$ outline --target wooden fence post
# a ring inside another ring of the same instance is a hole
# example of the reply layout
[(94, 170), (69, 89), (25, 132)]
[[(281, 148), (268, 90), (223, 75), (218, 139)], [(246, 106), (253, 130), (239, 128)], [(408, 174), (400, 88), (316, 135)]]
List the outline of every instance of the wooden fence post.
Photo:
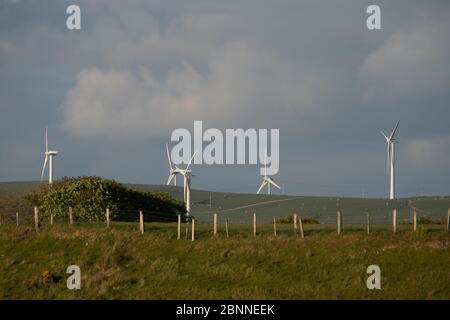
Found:
[(294, 232), (296, 236), (297, 234), (297, 215), (295, 212), (293, 215), (294, 228)]
[(337, 234), (340, 235), (342, 231), (342, 214), (340, 210), (338, 210), (337, 213)]
[(35, 226), (35, 230), (38, 231), (39, 227), (39, 210), (37, 206), (35, 206), (34, 209), (34, 218)]
[(144, 234), (144, 218), (143, 213), (141, 210), (139, 213), (139, 227), (141, 234)]
[(417, 213), (416, 209), (414, 209), (413, 216), (413, 231), (416, 232), (417, 230)]
[(0, 227), (2, 224), (2, 213), (0, 213)]
[(256, 237), (256, 213), (253, 213), (253, 236)]
[(273, 218), (273, 224), (274, 232), (274, 236), (277, 236), (277, 231), (276, 220), (277, 219)]
[(181, 216), (182, 215), (178, 214), (178, 219), (177, 234), (177, 238), (180, 239), (181, 239)]
[(195, 221), (194, 217), (191, 221), (192, 227), (192, 233), (191, 231), (192, 235), (192, 241), (196, 240), (195, 239)]
[(73, 212), (72, 207), (69, 207), (69, 224), (72, 225), (73, 225)]
[(109, 228), (110, 224), (110, 212), (108, 207), (106, 210), (106, 227)]
[(19, 212), (16, 212), (16, 225), (18, 228), (19, 224)]
[(450, 231), (450, 208), (448, 209), (447, 220), (447, 231)]
[(51, 214), (50, 217), (50, 225), (53, 225), (53, 214)]
[(396, 233), (397, 225), (397, 209), (393, 209), (392, 215), (393, 233)]
[(214, 213), (214, 236), (217, 236), (217, 213)]
[(300, 215), (298, 221), (299, 219), (300, 234), (302, 239), (303, 237), (304, 239), (304, 233), (302, 220)]
[(228, 220), (229, 219), (225, 218), (225, 225), (226, 233), (226, 237), (229, 238), (228, 225)]
[(367, 220), (367, 233), (369, 236), (370, 232), (370, 216), (369, 212), (366, 212)]

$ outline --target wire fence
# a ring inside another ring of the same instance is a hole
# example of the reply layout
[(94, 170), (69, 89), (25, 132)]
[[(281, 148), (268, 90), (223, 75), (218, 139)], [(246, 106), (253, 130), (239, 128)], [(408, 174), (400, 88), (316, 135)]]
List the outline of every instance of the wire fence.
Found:
[[(344, 208), (341, 210), (342, 218), (342, 223), (352, 225), (366, 224), (369, 217), (370, 223), (374, 225), (386, 225), (392, 223), (392, 210), (386, 210), (383, 212), (375, 212), (363, 211), (359, 214), (347, 214)], [(260, 215), (257, 210), (254, 211), (247, 211), (241, 214), (219, 213), (220, 217), (226, 217), (230, 221), (236, 224), (248, 224), (252, 222), (254, 212), (258, 215), (258, 220), (262, 223), (270, 223), (275, 218), (279, 220), (292, 216), (295, 212), (280, 216), (281, 215), (276, 215), (270, 216), (265, 213)], [(337, 215), (337, 211), (332, 211), (322, 212), (316, 215), (312, 214), (302, 214), (300, 209), (298, 215), (299, 216), (320, 225), (332, 225), (336, 224)], [(440, 216), (424, 210), (416, 209), (416, 218), (424, 223), (444, 224), (446, 220), (446, 215), (444, 211)], [(401, 210), (397, 210), (397, 220), (399, 224), (412, 224), (414, 219), (414, 211), (412, 207), (410, 211)], [(213, 219), (213, 213), (206, 217), (202, 214), (199, 218), (199, 222), (204, 223), (212, 223)]]
[[(121, 210), (112, 212), (111, 210), (109, 218), (110, 222), (125, 223), (138, 222), (140, 218), (140, 213), (142, 212), (144, 222), (176, 222), (178, 217), (174, 214), (170, 215), (159, 212), (136, 210)], [(35, 207), (0, 207), (0, 225), (23, 225), (34, 226), (35, 222)], [(37, 207), (37, 218), (40, 225), (66, 224), (85, 223), (91, 223), (83, 219), (78, 216), (76, 210), (71, 210), (69, 209), (65, 212), (54, 215), (50, 215), (42, 212)], [(96, 223), (106, 221), (106, 212), (105, 216)]]
[[(360, 229), (369, 231), (382, 229), (394, 231), (408, 229), (415, 231), (422, 225), (433, 225), (449, 231), (450, 225), (450, 209), (439, 217), (417, 207), (410, 207), (409, 211), (398, 211), (394, 209), (381, 215), (364, 212), (359, 215), (346, 216), (344, 210), (339, 210), (333, 213), (329, 212), (313, 219), (294, 213), (287, 219), (283, 217), (273, 217), (271, 222), (267, 222), (267, 217), (260, 221), (257, 212), (246, 213), (244, 219), (240, 216), (221, 214), (210, 214), (210, 221), (206, 220), (196, 219), (195, 215), (192, 216), (200, 230), (217, 233), (218, 224), (225, 230), (227, 237), (233, 232), (229, 229), (234, 225), (234, 229), (256, 234), (257, 229), (266, 233), (271, 233), (275, 235), (291, 230), (296, 234), (302, 234), (304, 230), (336, 230), (339, 235), (346, 228), (350, 230)], [(182, 237), (181, 228), (186, 239), (190, 231), (194, 235), (194, 223), (184, 216), (173, 214), (169, 215), (159, 212), (140, 210), (121, 210), (114, 212), (105, 209), (104, 218), (95, 223), (106, 223), (106, 227), (135, 224), (143, 234), (146, 224), (150, 233), (153, 230), (149, 224), (154, 223), (173, 224), (178, 222), (178, 238)], [(39, 207), (2, 207), (0, 211), (0, 226), (9, 225), (24, 226), (38, 228), (54, 225), (94, 225), (94, 222), (87, 222), (77, 216), (77, 211), (68, 208), (66, 212), (56, 215), (49, 215), (39, 211)]]

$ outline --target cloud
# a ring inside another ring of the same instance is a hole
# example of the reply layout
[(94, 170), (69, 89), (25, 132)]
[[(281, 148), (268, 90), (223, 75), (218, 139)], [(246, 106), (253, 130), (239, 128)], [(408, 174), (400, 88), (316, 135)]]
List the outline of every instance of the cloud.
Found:
[(436, 137), (428, 138), (423, 138), (413, 139), (408, 145), (408, 149), (410, 157), (413, 163), (420, 167), (432, 167), (440, 165), (447, 165), (449, 160), (450, 154), (450, 135), (441, 135)]
[(203, 72), (196, 68), (193, 63), (185, 62), (177, 69), (167, 71), (163, 81), (147, 66), (120, 69), (116, 68), (105, 69), (95, 68), (85, 69), (78, 74), (75, 86), (70, 89), (63, 102), (64, 126), (71, 134), (80, 136), (101, 135), (131, 135), (145, 133), (156, 135), (165, 135), (174, 128), (190, 126), (193, 120), (211, 121), (215, 126), (236, 125), (250, 119), (256, 122), (266, 120), (268, 115), (289, 116), (289, 111), (311, 111), (326, 83), (325, 79), (320, 79), (318, 75), (299, 63), (296, 67), (286, 64), (269, 50), (241, 41), (227, 43), (217, 48), (207, 64), (207, 70)]
[[(239, 29), (242, 25), (240, 20), (234, 17), (219, 14), (202, 16), (197, 15), (173, 19), (164, 30), (156, 19), (141, 16), (134, 13), (133, 18), (125, 21), (142, 21), (143, 26), (123, 26), (119, 27), (111, 21), (107, 21), (108, 29), (100, 28), (100, 33), (111, 34), (111, 28), (118, 30), (123, 36), (114, 39), (112, 50), (105, 50), (105, 57), (110, 64), (129, 66), (138, 63), (145, 63), (151, 61), (171, 61), (179, 59), (187, 60), (197, 63), (201, 63), (210, 58), (217, 46), (230, 41), (233, 35), (237, 34)], [(138, 35), (134, 37), (129, 37), (130, 31)], [(98, 38), (98, 33), (93, 35), (93, 39)]]
[(361, 68), (360, 76), (366, 85), (366, 96), (373, 97), (394, 97), (414, 95), (447, 93), (450, 82), (450, 65), (447, 60), (450, 55), (450, 47), (447, 32), (450, 28), (449, 22), (438, 22), (425, 26), (416, 28), (412, 31), (400, 31), (393, 34), (384, 45), (367, 56)]

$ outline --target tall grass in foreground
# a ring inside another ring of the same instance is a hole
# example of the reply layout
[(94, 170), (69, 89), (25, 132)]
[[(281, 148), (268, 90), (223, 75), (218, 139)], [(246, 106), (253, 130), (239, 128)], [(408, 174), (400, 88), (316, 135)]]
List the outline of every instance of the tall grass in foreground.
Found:
[[(219, 225), (219, 235), (214, 238), (210, 224), (197, 224), (196, 241), (177, 240), (177, 224), (146, 223), (146, 234), (140, 235), (137, 223), (112, 223), (110, 230), (100, 224), (86, 224), (43, 226), (37, 233), (30, 227), (9, 225), (0, 227), (0, 299), (324, 299), (450, 299), (450, 236), (441, 225), (424, 225), (414, 234), (409, 225), (400, 225), (395, 236), (388, 227), (375, 229), (368, 236), (363, 225), (345, 226), (341, 236), (336, 235), (335, 226), (305, 225), (305, 240), (295, 235), (291, 224), (279, 224), (276, 238), (272, 233), (272, 225), (258, 225), (257, 236), (253, 237), (250, 225), (229, 225), (230, 238), (226, 238), (223, 225)], [(72, 264), (80, 265), (82, 275), (82, 289), (74, 292), (66, 288), (66, 267)], [(382, 290), (368, 290), (366, 286), (366, 267), (372, 264), (379, 264), (382, 274)], [(187, 225), (182, 224), (182, 234)]]

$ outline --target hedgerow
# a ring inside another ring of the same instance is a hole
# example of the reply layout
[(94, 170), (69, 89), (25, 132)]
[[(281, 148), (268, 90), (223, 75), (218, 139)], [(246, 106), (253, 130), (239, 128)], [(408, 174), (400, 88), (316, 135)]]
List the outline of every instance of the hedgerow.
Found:
[(174, 199), (168, 193), (153, 193), (138, 191), (127, 187), (113, 180), (109, 180), (98, 177), (85, 177), (69, 178), (65, 177), (60, 181), (49, 187), (34, 193), (34, 201), (39, 204), (42, 211), (47, 216), (52, 214), (56, 217), (63, 217), (67, 216), (68, 208), (72, 207), (78, 221), (104, 221), (106, 208), (109, 208), (112, 218), (122, 212), (128, 212), (134, 210), (140, 210), (167, 215), (167, 218), (176, 218), (176, 214), (184, 212), (184, 204)]

